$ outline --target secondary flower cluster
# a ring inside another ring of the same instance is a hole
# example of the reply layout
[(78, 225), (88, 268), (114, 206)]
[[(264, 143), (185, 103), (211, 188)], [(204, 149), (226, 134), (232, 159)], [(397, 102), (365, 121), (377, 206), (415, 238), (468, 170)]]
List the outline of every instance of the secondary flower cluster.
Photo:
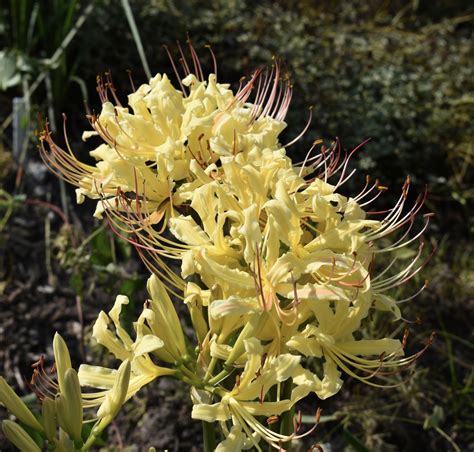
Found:
[[(119, 295), (110, 313), (101, 312), (92, 331), (96, 340), (127, 365), (128, 384), (120, 403), (157, 377), (171, 375), (192, 385), (193, 418), (220, 423), (224, 438), (217, 451), (257, 447), (261, 438), (277, 448), (301, 435), (297, 421), (292, 431), (278, 431), (270, 426), (311, 392), (324, 400), (341, 390), (343, 372), (374, 387), (382, 385), (384, 376), (413, 363), (423, 350), (411, 356), (404, 356), (405, 339), (364, 337), (363, 323), (373, 311), (386, 311), (396, 320), (402, 319), (398, 303), (386, 293), (409, 280), (425, 265), (420, 261), (422, 246), (406, 267), (393, 272), (395, 259), (385, 270), (374, 265), (377, 254), (393, 252), (417, 240), (428, 226), (429, 214), (419, 232), (409, 235), (426, 196), (419, 197), (409, 208), (405, 207), (410, 184), (408, 178), (396, 205), (385, 211), (366, 211), (386, 188), (367, 178), (364, 188), (352, 198), (339, 194), (339, 189), (350, 177), (347, 164), (354, 151), (343, 152), (338, 141), (327, 147), (315, 141), (303, 162), (295, 164), (287, 154), (279, 139), (292, 95), (292, 87), (277, 62), (270, 71), (259, 70), (234, 93), (228, 86), (217, 82), (216, 72), (205, 79), (194, 49), (190, 46), (192, 64), (182, 58), (183, 76), (178, 73), (179, 89), (174, 87), (166, 75), (158, 75), (128, 96), (128, 106), (120, 105), (110, 78), (98, 85), (103, 106), (100, 115), (88, 115), (93, 130), (84, 134), (84, 139), (98, 135), (104, 142), (89, 154), (97, 160), (95, 165), (80, 163), (68, 146), (65, 151), (55, 144), (47, 127), (41, 136), (42, 156), (51, 170), (77, 187), (78, 203), (89, 197), (97, 200), (96, 217), (105, 216), (115, 233), (134, 244), (152, 274), (147, 285), (150, 297), (134, 326), (135, 338), (120, 325), (120, 311), (129, 299)], [(81, 385), (102, 389), (101, 398), (107, 398), (122, 371), (83, 365), (77, 374)], [(187, 306), (196, 338), (186, 338), (170, 295)], [(395, 240), (386, 240), (394, 232)]]

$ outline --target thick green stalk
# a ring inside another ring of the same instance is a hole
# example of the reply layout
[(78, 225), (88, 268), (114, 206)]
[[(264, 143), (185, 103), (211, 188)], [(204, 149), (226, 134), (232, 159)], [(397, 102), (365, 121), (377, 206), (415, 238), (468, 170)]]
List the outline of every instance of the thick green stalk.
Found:
[(215, 423), (211, 423), (204, 421), (202, 421), (203, 438), (204, 450), (206, 452), (212, 452), (214, 451), (216, 447), (215, 428)]
[[(294, 429), (293, 422), (294, 412), (294, 408), (291, 409), (283, 413), (280, 417), (280, 434), (288, 436), (292, 434)], [(291, 378), (282, 383), (281, 399), (291, 399), (291, 394), (293, 386), (292, 380)], [(281, 445), (287, 452), (291, 451), (291, 441)]]

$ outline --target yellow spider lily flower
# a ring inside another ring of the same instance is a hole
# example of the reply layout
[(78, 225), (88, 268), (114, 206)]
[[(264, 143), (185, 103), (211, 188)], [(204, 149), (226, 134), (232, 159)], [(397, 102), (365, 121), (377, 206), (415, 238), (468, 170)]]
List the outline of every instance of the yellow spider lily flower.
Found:
[[(409, 357), (404, 357), (402, 342), (395, 339), (354, 339), (353, 333), (359, 329), (361, 321), (367, 314), (371, 306), (371, 299), (366, 297), (366, 302), (352, 305), (349, 301), (339, 300), (335, 301), (335, 310), (331, 308), (330, 301), (319, 300), (313, 303), (312, 311), (319, 325), (307, 324), (303, 330), (293, 335), (286, 343), (290, 350), (294, 350), (304, 356), (310, 356), (318, 358), (324, 358), (326, 365), (336, 366), (353, 377), (373, 386), (380, 386), (370, 381), (377, 375), (384, 375), (386, 370), (396, 370), (407, 366), (419, 357), (419, 352)], [(375, 355), (377, 358), (367, 358)]]
[[(300, 356), (284, 354), (275, 357), (264, 354), (264, 348), (256, 338), (250, 338), (244, 341), (246, 357), (244, 370), (237, 378), (234, 388), (229, 391), (220, 389), (216, 392), (222, 400), (214, 404), (204, 403), (196, 397), (192, 413), (193, 418), (211, 422), (220, 421), (225, 434), (227, 430), (227, 423), (231, 421), (235, 437), (230, 441), (222, 443), (222, 450), (230, 450), (223, 448), (238, 443), (242, 446), (251, 443), (258, 450), (262, 450), (258, 443), (260, 438), (278, 449), (280, 444), (302, 436), (297, 434), (283, 435), (273, 431), (257, 420), (258, 416), (270, 417), (279, 415), (291, 409), (297, 401), (306, 396), (312, 389), (307, 379), (302, 378), (307, 372), (300, 366)], [(282, 399), (274, 401), (266, 401), (266, 397), (271, 388), (290, 379), (302, 384), (293, 390), (290, 399)], [(240, 433), (245, 432), (245, 439)]]
[[(124, 305), (130, 303), (126, 296), (118, 296), (113, 307), (107, 316), (102, 310), (93, 328), (93, 337), (113, 354), (120, 361), (130, 360), (130, 380), (126, 396), (126, 400), (131, 397), (146, 384), (161, 376), (175, 374), (177, 370), (157, 366), (148, 354), (152, 353), (169, 362), (173, 362), (183, 358), (185, 354), (184, 339), (178, 319), (172, 315), (172, 304), (156, 277), (152, 276), (149, 281), (149, 290), (152, 297), (151, 302), (145, 304), (143, 312), (134, 326), (136, 333), (136, 337), (134, 341), (120, 324), (120, 314)], [(114, 370), (97, 366), (81, 365), (79, 369), (79, 377), (81, 385), (105, 389), (112, 389), (116, 380), (116, 374)], [(104, 399), (104, 393), (98, 393), (93, 395), (88, 405), (102, 403)], [(156, 322), (162, 321), (161, 328), (164, 340), (154, 334), (160, 327)], [(109, 328), (113, 325), (113, 329)]]
[(114, 419), (127, 397), (130, 381), (131, 369), (130, 362), (126, 359), (120, 366), (118, 370), (112, 387), (108, 392), (98, 410), (97, 416), (100, 420), (98, 424), (94, 427), (96, 432), (100, 432)]
[[(194, 386), (209, 397), (194, 396), (193, 418), (219, 422), (226, 437), (219, 450), (256, 446), (261, 438), (276, 447), (298, 435), (278, 435), (256, 419), (268, 415), (272, 421), (312, 391), (322, 400), (337, 393), (342, 386), (341, 371), (377, 387), (371, 378), (410, 365), (422, 352), (404, 358), (402, 341), (384, 338), (354, 338), (372, 309), (391, 313), (398, 321), (401, 317), (399, 304), (412, 298), (396, 301), (385, 293), (412, 278), (421, 268), (422, 245), (404, 270), (390, 271), (395, 260), (380, 272), (374, 264), (377, 254), (395, 251), (417, 240), (428, 226), (430, 215), (425, 216), (425, 225), (412, 238), (408, 235), (427, 195), (420, 196), (410, 209), (405, 207), (410, 181), (406, 181), (396, 205), (387, 211), (371, 211), (366, 208), (387, 189), (368, 177), (360, 193), (349, 198), (337, 192), (353, 173), (347, 171), (350, 158), (364, 143), (344, 155), (337, 140), (328, 148), (317, 139), (303, 161), (295, 165), (285, 152), (298, 138), (283, 146), (279, 141), (293, 90), (277, 62), (270, 72), (258, 71), (235, 92), (211, 74), (206, 79), (191, 43), (193, 73), (183, 59), (183, 78), (176, 71), (179, 87), (174, 87), (166, 75), (157, 75), (130, 95), (126, 107), (117, 100), (111, 78), (98, 82), (103, 111), (89, 117), (92, 129), (82, 137), (99, 136), (104, 142), (89, 154), (97, 160), (94, 166), (79, 162), (68, 145), (65, 151), (54, 143), (47, 127), (40, 138), (43, 158), (50, 168), (77, 187), (78, 202), (88, 197), (98, 200), (95, 216), (105, 215), (115, 233), (134, 244), (153, 275), (147, 285), (150, 297), (134, 326), (134, 339), (120, 324), (120, 312), (129, 299), (119, 295), (110, 313), (101, 312), (94, 326), (93, 337), (129, 367), (129, 378), (123, 379), (123, 371), (82, 365), (79, 372), (80, 383), (107, 390), (85, 396), (84, 406), (101, 406), (99, 413), (112, 412), (144, 385), (161, 376), (178, 372), (155, 364), (151, 356), (177, 367)], [(198, 342), (199, 370), (184, 369), (189, 356), (180, 322), (167, 291), (187, 303)], [(63, 391), (70, 362), (59, 339), (57, 343), (59, 388)], [(292, 394), (268, 400), (270, 388), (291, 380)], [(304, 368), (304, 357), (318, 358), (322, 365), (322, 376)], [(171, 259), (181, 263), (181, 275), (176, 275), (168, 263)], [(394, 231), (402, 231), (394, 243), (380, 245)], [(219, 383), (237, 373), (233, 389)], [(117, 380), (122, 380), (119, 398)]]

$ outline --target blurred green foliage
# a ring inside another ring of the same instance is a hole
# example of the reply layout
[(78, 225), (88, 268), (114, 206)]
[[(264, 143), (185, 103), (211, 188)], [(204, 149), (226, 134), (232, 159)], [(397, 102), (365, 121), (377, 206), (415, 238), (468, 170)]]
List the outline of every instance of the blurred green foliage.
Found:
[(67, 92), (67, 81), (75, 71), (74, 65), (67, 61), (65, 53), (60, 51), (54, 59), (55, 54), (65, 42), (65, 38), (74, 26), (76, 18), (75, 14), (79, 3), (75, 0), (49, 0), (45, 1), (29, 0), (11, 0), (0, 7), (0, 35), (2, 39), (4, 48), (0, 53), (0, 63), (3, 69), (0, 78), (0, 90), (21, 85), (25, 81), (33, 81), (43, 71), (47, 72), (50, 78), (50, 96), (56, 105), (60, 106)]

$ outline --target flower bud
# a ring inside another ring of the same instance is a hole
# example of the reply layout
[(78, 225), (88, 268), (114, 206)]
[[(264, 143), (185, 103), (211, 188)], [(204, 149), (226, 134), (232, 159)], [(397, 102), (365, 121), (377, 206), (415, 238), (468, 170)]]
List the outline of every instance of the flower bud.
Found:
[(31, 412), (24, 402), (21, 399), (7, 383), (3, 377), (0, 377), (0, 401), (7, 409), (11, 413), (19, 419), (20, 421), (38, 431), (43, 432), (43, 427)]
[(41, 452), (40, 448), (21, 426), (12, 421), (8, 420), (4, 420), (2, 423), (2, 429), (4, 434), (8, 440), (12, 443), (22, 452)]
[(165, 349), (173, 356), (174, 360), (179, 360), (186, 352), (186, 347), (184, 335), (179, 319), (173, 304), (163, 284), (156, 275), (152, 275), (147, 282), (147, 289), (151, 297), (151, 309), (154, 313), (156, 317), (156, 325), (150, 325), (154, 333), (163, 340)]
[(188, 297), (185, 301), (189, 311), (191, 319), (199, 344), (203, 343), (209, 330), (208, 326), (204, 318), (202, 306), (199, 306), (198, 302), (192, 297)]
[(97, 417), (101, 420), (99, 422), (93, 431), (94, 436), (96, 436), (114, 419), (124, 402), (127, 395), (129, 385), (131, 370), (131, 365), (129, 360), (125, 360), (120, 366), (117, 372), (113, 387), (108, 391), (104, 401), (100, 406), (97, 413)]
[(75, 442), (81, 443), (82, 441), (81, 437), (83, 414), (81, 392), (77, 372), (73, 369), (68, 369), (65, 374), (64, 379), (64, 392), (56, 396), (55, 403), (55, 408), (59, 425), (70, 437)]
[(64, 394), (64, 400), (67, 406), (67, 410), (71, 427), (69, 432), (73, 440), (77, 441), (81, 439), (81, 435), (83, 416), (82, 396), (81, 389), (77, 373), (74, 369), (68, 369), (65, 374)]
[(64, 392), (64, 377), (66, 370), (72, 367), (71, 362), (70, 356), (67, 345), (62, 337), (56, 332), (53, 342), (53, 347), (56, 366), (57, 376), (61, 394)]
[(67, 403), (65, 399), (65, 396), (61, 394), (57, 394), (54, 401), (55, 403), (55, 409), (57, 416), (57, 420), (59, 425), (61, 429), (69, 435), (72, 429), (70, 423), (69, 414), (67, 410)]
[(56, 417), (55, 404), (54, 400), (47, 397), (42, 401), (42, 412), (44, 428), (47, 439), (52, 442), (56, 437)]

